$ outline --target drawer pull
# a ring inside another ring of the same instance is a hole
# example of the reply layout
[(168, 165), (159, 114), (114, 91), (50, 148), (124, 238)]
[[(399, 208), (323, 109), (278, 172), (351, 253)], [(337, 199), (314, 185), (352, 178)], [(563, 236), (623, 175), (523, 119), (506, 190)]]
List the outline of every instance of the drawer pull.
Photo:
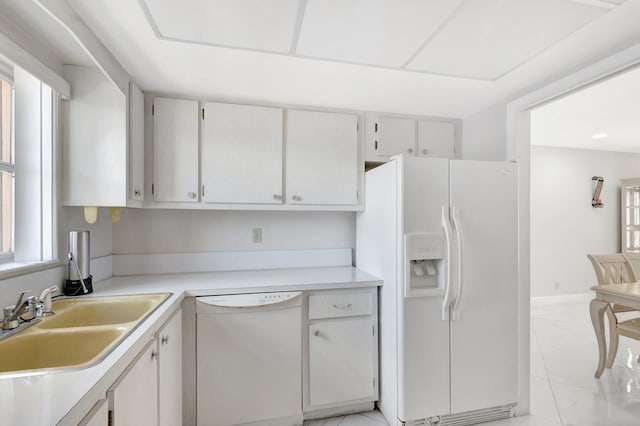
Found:
[(352, 305), (351, 303), (346, 303), (348, 304), (333, 304), (333, 307), (337, 309), (350, 309)]
[(318, 336), (320, 335), (320, 331), (319, 330), (315, 330), (313, 333), (314, 336)]

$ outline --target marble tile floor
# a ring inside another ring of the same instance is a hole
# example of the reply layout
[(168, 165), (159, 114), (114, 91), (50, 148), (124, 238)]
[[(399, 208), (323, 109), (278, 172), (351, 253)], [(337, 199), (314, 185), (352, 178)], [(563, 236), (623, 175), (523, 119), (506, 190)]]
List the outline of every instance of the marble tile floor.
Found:
[[(482, 424), (488, 426), (640, 426), (640, 365), (636, 361), (640, 352), (640, 342), (622, 336), (613, 368), (605, 370), (600, 380), (593, 376), (597, 362), (597, 346), (589, 315), (588, 306), (593, 294), (533, 298), (531, 305), (531, 415)], [(373, 426), (388, 425), (378, 410), (365, 413), (305, 422), (305, 426)], [(626, 317), (633, 317), (634, 313), (626, 313)]]

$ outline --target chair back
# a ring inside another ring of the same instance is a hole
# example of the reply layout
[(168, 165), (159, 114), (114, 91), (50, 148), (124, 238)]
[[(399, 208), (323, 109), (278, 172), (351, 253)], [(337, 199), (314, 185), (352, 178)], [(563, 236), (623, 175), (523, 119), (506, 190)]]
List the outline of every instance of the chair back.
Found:
[(594, 267), (599, 285), (615, 284), (630, 283), (638, 281), (633, 267), (627, 256), (621, 253), (616, 254), (596, 255), (587, 254), (587, 256)]

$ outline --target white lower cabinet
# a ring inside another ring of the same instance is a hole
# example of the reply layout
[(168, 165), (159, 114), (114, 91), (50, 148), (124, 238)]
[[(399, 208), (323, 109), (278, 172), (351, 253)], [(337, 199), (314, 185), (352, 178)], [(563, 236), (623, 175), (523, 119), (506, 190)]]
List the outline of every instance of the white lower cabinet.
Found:
[(309, 326), (309, 397), (311, 406), (318, 406), (368, 398), (372, 397), (375, 387), (373, 357), (374, 346), (373, 337), (373, 325), (370, 318), (319, 323)]
[(113, 426), (135, 425), (140, 426), (158, 426), (158, 356), (156, 340), (150, 341), (138, 357), (120, 377), (108, 392), (109, 406)]
[(308, 332), (307, 337), (305, 382), (303, 387), (304, 393), (304, 412), (376, 401), (378, 397), (377, 304), (377, 293), (375, 288), (355, 290), (313, 292), (308, 297)]
[[(117, 380), (107, 393), (109, 402), (108, 407), (111, 414), (111, 420), (110, 425), (117, 426), (135, 425), (139, 426), (178, 425), (182, 423), (182, 315), (180, 309), (173, 316), (158, 332), (155, 338), (148, 343), (136, 359)], [(86, 423), (90, 424), (105, 424), (103, 423)]]
[(105, 399), (101, 399), (97, 402), (86, 416), (79, 422), (78, 426), (105, 426), (109, 424), (108, 415), (108, 404), (106, 398)]
[(168, 322), (163, 327), (158, 333), (157, 338), (159, 357), (158, 373), (159, 401), (159, 426), (173, 426), (182, 424), (182, 311), (178, 310)]

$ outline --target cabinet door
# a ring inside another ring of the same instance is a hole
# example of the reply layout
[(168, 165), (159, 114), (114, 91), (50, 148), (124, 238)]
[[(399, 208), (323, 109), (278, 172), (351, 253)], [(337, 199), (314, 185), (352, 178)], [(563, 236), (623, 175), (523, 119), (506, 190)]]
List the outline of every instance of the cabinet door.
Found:
[(453, 123), (441, 121), (421, 120), (418, 123), (418, 156), (454, 158), (455, 128)]
[(162, 98), (155, 98), (153, 107), (154, 123), (154, 173), (153, 192), (155, 201), (198, 202), (198, 141), (199, 109), (197, 101)]
[(117, 426), (126, 425), (147, 426), (158, 426), (158, 369), (156, 343), (155, 339), (146, 346), (138, 358), (118, 380), (108, 393), (113, 420), (113, 424)]
[(286, 181), (287, 203), (294, 204), (338, 205), (356, 205), (358, 200), (357, 188), (358, 180), (358, 152), (357, 115), (294, 110), (289, 110), (287, 114), (286, 157)]
[(376, 128), (375, 133), (376, 137), (375, 148), (376, 155), (381, 156), (391, 156), (401, 154), (413, 154), (415, 150), (416, 140), (416, 121), (412, 119), (389, 117), (379, 117), (375, 124)]
[(180, 309), (158, 334), (159, 356), (159, 370), (158, 374), (159, 388), (159, 426), (172, 426), (182, 424), (182, 312)]
[(127, 98), (98, 68), (82, 66), (64, 66), (65, 77), (73, 87), (73, 98), (62, 102), (62, 159), (64, 166), (62, 170), (63, 188), (62, 192), (63, 204), (69, 206), (126, 206), (127, 196), (126, 178), (127, 174)]
[(218, 103), (205, 103), (205, 111), (202, 159), (203, 201), (214, 203), (249, 203), (278, 204), (282, 203), (282, 109), (276, 108)]
[(373, 324), (370, 318), (347, 320), (314, 324), (309, 326), (309, 397), (311, 406), (316, 406), (344, 402), (372, 397), (375, 391), (374, 374), (374, 341)]
[(100, 399), (94, 406), (86, 416), (81, 420), (78, 426), (109, 426), (108, 415), (108, 405), (106, 399)]
[(129, 183), (129, 198), (133, 200), (143, 201), (144, 197), (143, 193), (144, 183), (144, 97), (142, 92), (134, 83), (130, 82), (129, 105)]

